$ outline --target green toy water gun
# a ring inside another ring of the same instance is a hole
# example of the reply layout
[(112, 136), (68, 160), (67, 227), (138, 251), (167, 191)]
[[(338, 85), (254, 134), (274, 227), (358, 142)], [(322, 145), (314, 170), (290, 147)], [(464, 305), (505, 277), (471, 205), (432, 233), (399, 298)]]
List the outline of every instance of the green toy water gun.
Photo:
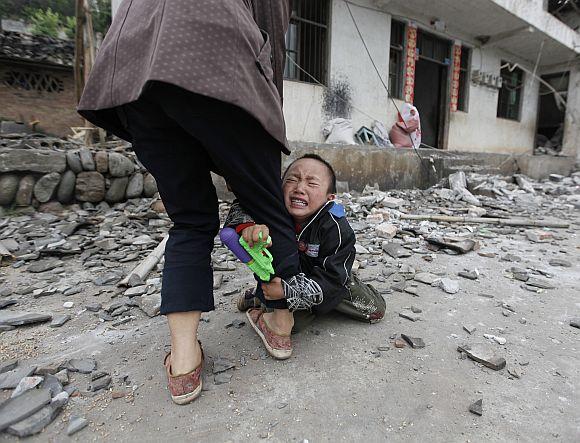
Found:
[(272, 275), (274, 275), (274, 270), (272, 264), (273, 258), (271, 254), (267, 249), (267, 245), (271, 244), (271, 238), (267, 237), (266, 241), (262, 240), (262, 234), (260, 231), (259, 238), (260, 240), (251, 248), (242, 237), (238, 235), (234, 229), (230, 228), (223, 228), (220, 232), (220, 239), (234, 254), (239, 260), (247, 265), (262, 281), (266, 282), (270, 281)]

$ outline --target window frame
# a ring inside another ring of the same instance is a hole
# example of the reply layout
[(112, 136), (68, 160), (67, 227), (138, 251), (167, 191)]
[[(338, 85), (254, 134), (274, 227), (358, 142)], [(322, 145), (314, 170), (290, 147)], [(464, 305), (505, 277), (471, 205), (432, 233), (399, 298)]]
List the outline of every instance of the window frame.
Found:
[[(403, 98), (404, 75), (405, 59), (405, 48), (407, 23), (393, 19), (391, 21), (389, 54), (388, 73), (388, 79), (389, 91), (392, 97), (398, 99), (402, 100)], [(401, 27), (401, 36), (400, 43), (394, 44), (393, 41), (393, 33), (394, 25)], [(391, 67), (393, 53), (399, 54), (395, 73), (391, 71)], [(395, 86), (393, 89), (391, 81), (394, 76), (395, 82)]]
[[(465, 67), (461, 66), (461, 62), (460, 63), (460, 75), (458, 89), (458, 93), (457, 110), (462, 112), (469, 113), (470, 84), (471, 76), (472, 49), (462, 44), (461, 53), (461, 61), (462, 61), (465, 54), (467, 53), (467, 59)], [(462, 86), (462, 78), (464, 82)]]
[[(310, 84), (321, 84), (327, 87), (329, 78), (330, 26), (332, 16), (331, 11), (331, 0), (314, 0), (325, 3), (322, 9), (325, 13), (326, 23), (315, 21), (298, 16), (294, 12), (295, 8), (291, 4), (291, 16), (288, 30), (285, 37), (286, 41), (286, 47), (285, 51), (286, 59), (283, 72), (283, 79), (286, 81), (300, 82)], [(301, 35), (304, 25), (313, 26), (322, 30), (321, 38), (324, 40), (318, 43), (314, 55), (308, 59), (315, 62), (322, 55), (323, 59), (318, 67), (319, 73), (300, 62), (301, 53), (305, 50), (301, 46)], [(289, 49), (289, 35), (293, 25), (296, 27), (296, 48)], [(291, 57), (296, 63), (310, 75), (307, 75), (296, 66), (287, 60)], [(288, 75), (289, 71), (293, 73), (293, 77)], [(315, 54), (319, 49), (323, 53)], [(317, 81), (316, 83), (310, 76), (314, 77)], [(299, 2), (303, 0), (292, 0)], [(319, 16), (319, 21), (323, 18)]]
[[(520, 68), (516, 66), (511, 72), (508, 65), (505, 67), (500, 69), (500, 75), (503, 79), (502, 86), (498, 91), (497, 118), (520, 122), (521, 118), (523, 104), (524, 90), (526, 80), (524, 71)], [(506, 75), (506, 69), (509, 74), (516, 72), (521, 76), (514, 87), (510, 86), (509, 87), (516, 91), (517, 103), (516, 116), (514, 117), (509, 115), (509, 103), (507, 104), (506, 113), (505, 115), (500, 115), (500, 111), (503, 111), (502, 106), (502, 96), (511, 91), (508, 89), (508, 82), (512, 80)], [(501, 66), (505, 65), (506, 63), (513, 64), (513, 63), (502, 60), (501, 62)]]

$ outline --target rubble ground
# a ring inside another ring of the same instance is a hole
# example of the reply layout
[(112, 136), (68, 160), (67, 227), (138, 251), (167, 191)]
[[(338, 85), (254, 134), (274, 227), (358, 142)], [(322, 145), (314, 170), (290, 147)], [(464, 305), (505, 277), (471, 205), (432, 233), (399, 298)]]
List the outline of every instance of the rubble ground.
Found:
[[(253, 283), (252, 275), (217, 240), (214, 255), (216, 310), (203, 316), (199, 334), (206, 354), (203, 396), (188, 406), (175, 406), (168, 395), (162, 360), (168, 350), (169, 338), (165, 319), (158, 315), (161, 261), (148, 277), (130, 279), (129, 288), (116, 285), (161, 242), (170, 225), (166, 215), (150, 210), (152, 199), (136, 199), (108, 208), (70, 206), (63, 214), (10, 214), (0, 219), (0, 303), (0, 420), (9, 419), (5, 406), (22, 376), (40, 375), (24, 379), (19, 407), (54, 408), (56, 419), (28, 441), (62, 441), (66, 432), (76, 439), (131, 441), (235, 441), (268, 439), (272, 441), (491, 441), (576, 441), (579, 435), (580, 397), (580, 237), (580, 174), (567, 178), (556, 176), (541, 183), (518, 177), (460, 176), (432, 189), (384, 192), (368, 186), (364, 192), (340, 195), (358, 239), (355, 272), (382, 292), (387, 302), (387, 316), (378, 324), (359, 323), (333, 313), (293, 337), (294, 353), (289, 361), (271, 360), (235, 305), (236, 295)], [(564, 229), (406, 220), (405, 214), (508, 218), (569, 223)], [(8, 433), (0, 434), (2, 441), (14, 441), (18, 438)], [(229, 206), (221, 203), (222, 217)]]

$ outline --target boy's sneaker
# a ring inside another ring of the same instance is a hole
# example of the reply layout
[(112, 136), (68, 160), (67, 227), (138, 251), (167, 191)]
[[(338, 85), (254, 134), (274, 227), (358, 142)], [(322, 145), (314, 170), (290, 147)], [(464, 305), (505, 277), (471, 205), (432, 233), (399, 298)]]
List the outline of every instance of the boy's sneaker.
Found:
[(238, 296), (237, 303), (237, 307), (240, 312), (244, 312), (251, 308), (261, 308), (261, 303), (260, 299), (254, 296), (254, 289), (248, 289)]
[(321, 304), (323, 300), (323, 296), (322, 289), (315, 280), (307, 277), (302, 273), (300, 273), (287, 280), (282, 280), (284, 293), (288, 306), (288, 308), (291, 312), (299, 310), (309, 310), (314, 306)]

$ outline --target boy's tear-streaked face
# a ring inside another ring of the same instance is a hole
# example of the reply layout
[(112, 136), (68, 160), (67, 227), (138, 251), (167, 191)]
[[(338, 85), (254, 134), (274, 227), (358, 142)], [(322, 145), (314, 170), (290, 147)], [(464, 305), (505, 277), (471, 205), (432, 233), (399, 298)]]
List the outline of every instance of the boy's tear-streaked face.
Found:
[(295, 222), (302, 223), (316, 212), (329, 200), (333, 199), (334, 195), (328, 192), (330, 185), (330, 175), (325, 165), (314, 159), (299, 159), (289, 168), (283, 181), (283, 190), (285, 205)]

